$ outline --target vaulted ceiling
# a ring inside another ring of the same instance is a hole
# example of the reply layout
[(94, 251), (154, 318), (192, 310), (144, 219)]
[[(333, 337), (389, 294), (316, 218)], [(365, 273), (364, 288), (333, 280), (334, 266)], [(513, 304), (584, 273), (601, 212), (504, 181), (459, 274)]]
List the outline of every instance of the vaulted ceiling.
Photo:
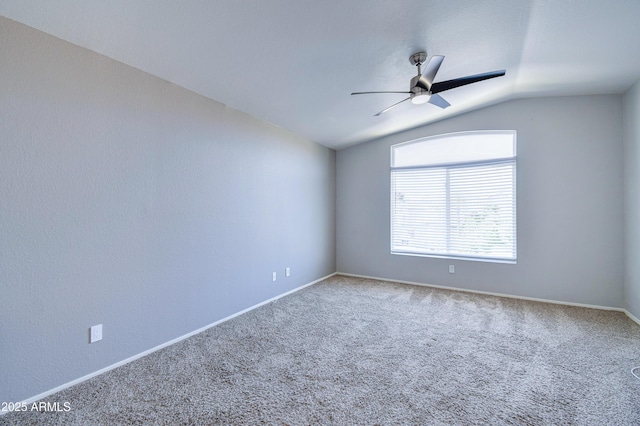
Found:
[[(636, 0), (321, 0), (56, 0), (0, 0), (0, 14), (137, 68), (327, 146), (337, 149), (513, 98), (541, 96), (621, 93), (640, 78), (640, 1)], [(505, 68), (506, 76), (441, 93), (453, 106), (443, 110), (429, 104), (413, 105), (409, 101), (376, 118), (374, 114), (405, 97), (399, 94), (349, 96), (352, 91), (405, 90), (416, 71), (407, 60), (412, 53), (424, 50), (430, 55), (446, 55), (435, 81), (440, 81)]]

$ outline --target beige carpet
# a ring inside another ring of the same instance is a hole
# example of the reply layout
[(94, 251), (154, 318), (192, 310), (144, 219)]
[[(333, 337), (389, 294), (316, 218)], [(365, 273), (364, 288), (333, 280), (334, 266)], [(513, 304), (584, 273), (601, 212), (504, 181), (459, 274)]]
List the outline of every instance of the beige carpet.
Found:
[(640, 326), (620, 313), (531, 302), (376, 281), (336, 276), (220, 325), (205, 332), (49, 397), (46, 401), (70, 404), (70, 411), (59, 413), (14, 413), (0, 417), (0, 424), (294, 424), (418, 424), (422, 425), (515, 424), (640, 425), (640, 382), (629, 371), (640, 362)]

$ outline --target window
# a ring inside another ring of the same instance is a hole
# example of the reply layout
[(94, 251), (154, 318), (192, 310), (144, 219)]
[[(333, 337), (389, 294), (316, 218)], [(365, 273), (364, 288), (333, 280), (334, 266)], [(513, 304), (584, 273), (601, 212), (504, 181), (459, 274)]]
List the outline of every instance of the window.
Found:
[(516, 262), (516, 131), (479, 131), (450, 134), (426, 138), (391, 146), (391, 253), (397, 254), (512, 262)]

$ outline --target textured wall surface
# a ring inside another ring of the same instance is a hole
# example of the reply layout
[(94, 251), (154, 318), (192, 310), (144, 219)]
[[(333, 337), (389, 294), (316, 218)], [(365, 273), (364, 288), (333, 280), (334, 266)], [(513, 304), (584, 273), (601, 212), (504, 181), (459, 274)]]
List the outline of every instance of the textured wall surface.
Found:
[(636, 318), (640, 318), (640, 81), (625, 93), (624, 100), (624, 189), (625, 205), (624, 209), (625, 231), (625, 297), (626, 307)]
[[(0, 264), (0, 402), (26, 399), (135, 355), (335, 271), (335, 152), (135, 69), (0, 17)], [(103, 323), (104, 340), (88, 344), (88, 327)], [(284, 278), (284, 267), (291, 267), (292, 276)], [(271, 272), (278, 271), (279, 279), (272, 283)]]
[[(337, 151), (337, 267), (340, 272), (567, 302), (623, 307), (623, 245), (622, 98), (617, 95), (527, 99), (508, 102), (365, 144)], [(518, 264), (492, 263), (394, 255), (390, 255), (389, 194), (390, 183), (389, 162), (391, 145), (420, 137), (462, 131), (485, 129), (517, 129), (517, 206)], [(455, 264), (455, 274), (448, 274), (448, 264)]]

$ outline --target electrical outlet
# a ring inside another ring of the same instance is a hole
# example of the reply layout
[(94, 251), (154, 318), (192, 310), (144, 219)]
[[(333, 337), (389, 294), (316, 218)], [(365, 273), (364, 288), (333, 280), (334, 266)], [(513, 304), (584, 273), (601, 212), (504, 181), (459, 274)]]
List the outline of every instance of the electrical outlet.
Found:
[(288, 277), (290, 276), (291, 272), (290, 267), (286, 267), (288, 268), (285, 268), (285, 276)]
[(272, 281), (275, 282), (277, 278), (277, 274), (278, 273), (274, 272), (272, 274)]
[(455, 273), (455, 266), (453, 265), (449, 265), (449, 273), (453, 273), (451, 274)]
[(94, 343), (98, 341), (102, 340), (102, 324), (101, 324), (90, 327), (90, 343)]

